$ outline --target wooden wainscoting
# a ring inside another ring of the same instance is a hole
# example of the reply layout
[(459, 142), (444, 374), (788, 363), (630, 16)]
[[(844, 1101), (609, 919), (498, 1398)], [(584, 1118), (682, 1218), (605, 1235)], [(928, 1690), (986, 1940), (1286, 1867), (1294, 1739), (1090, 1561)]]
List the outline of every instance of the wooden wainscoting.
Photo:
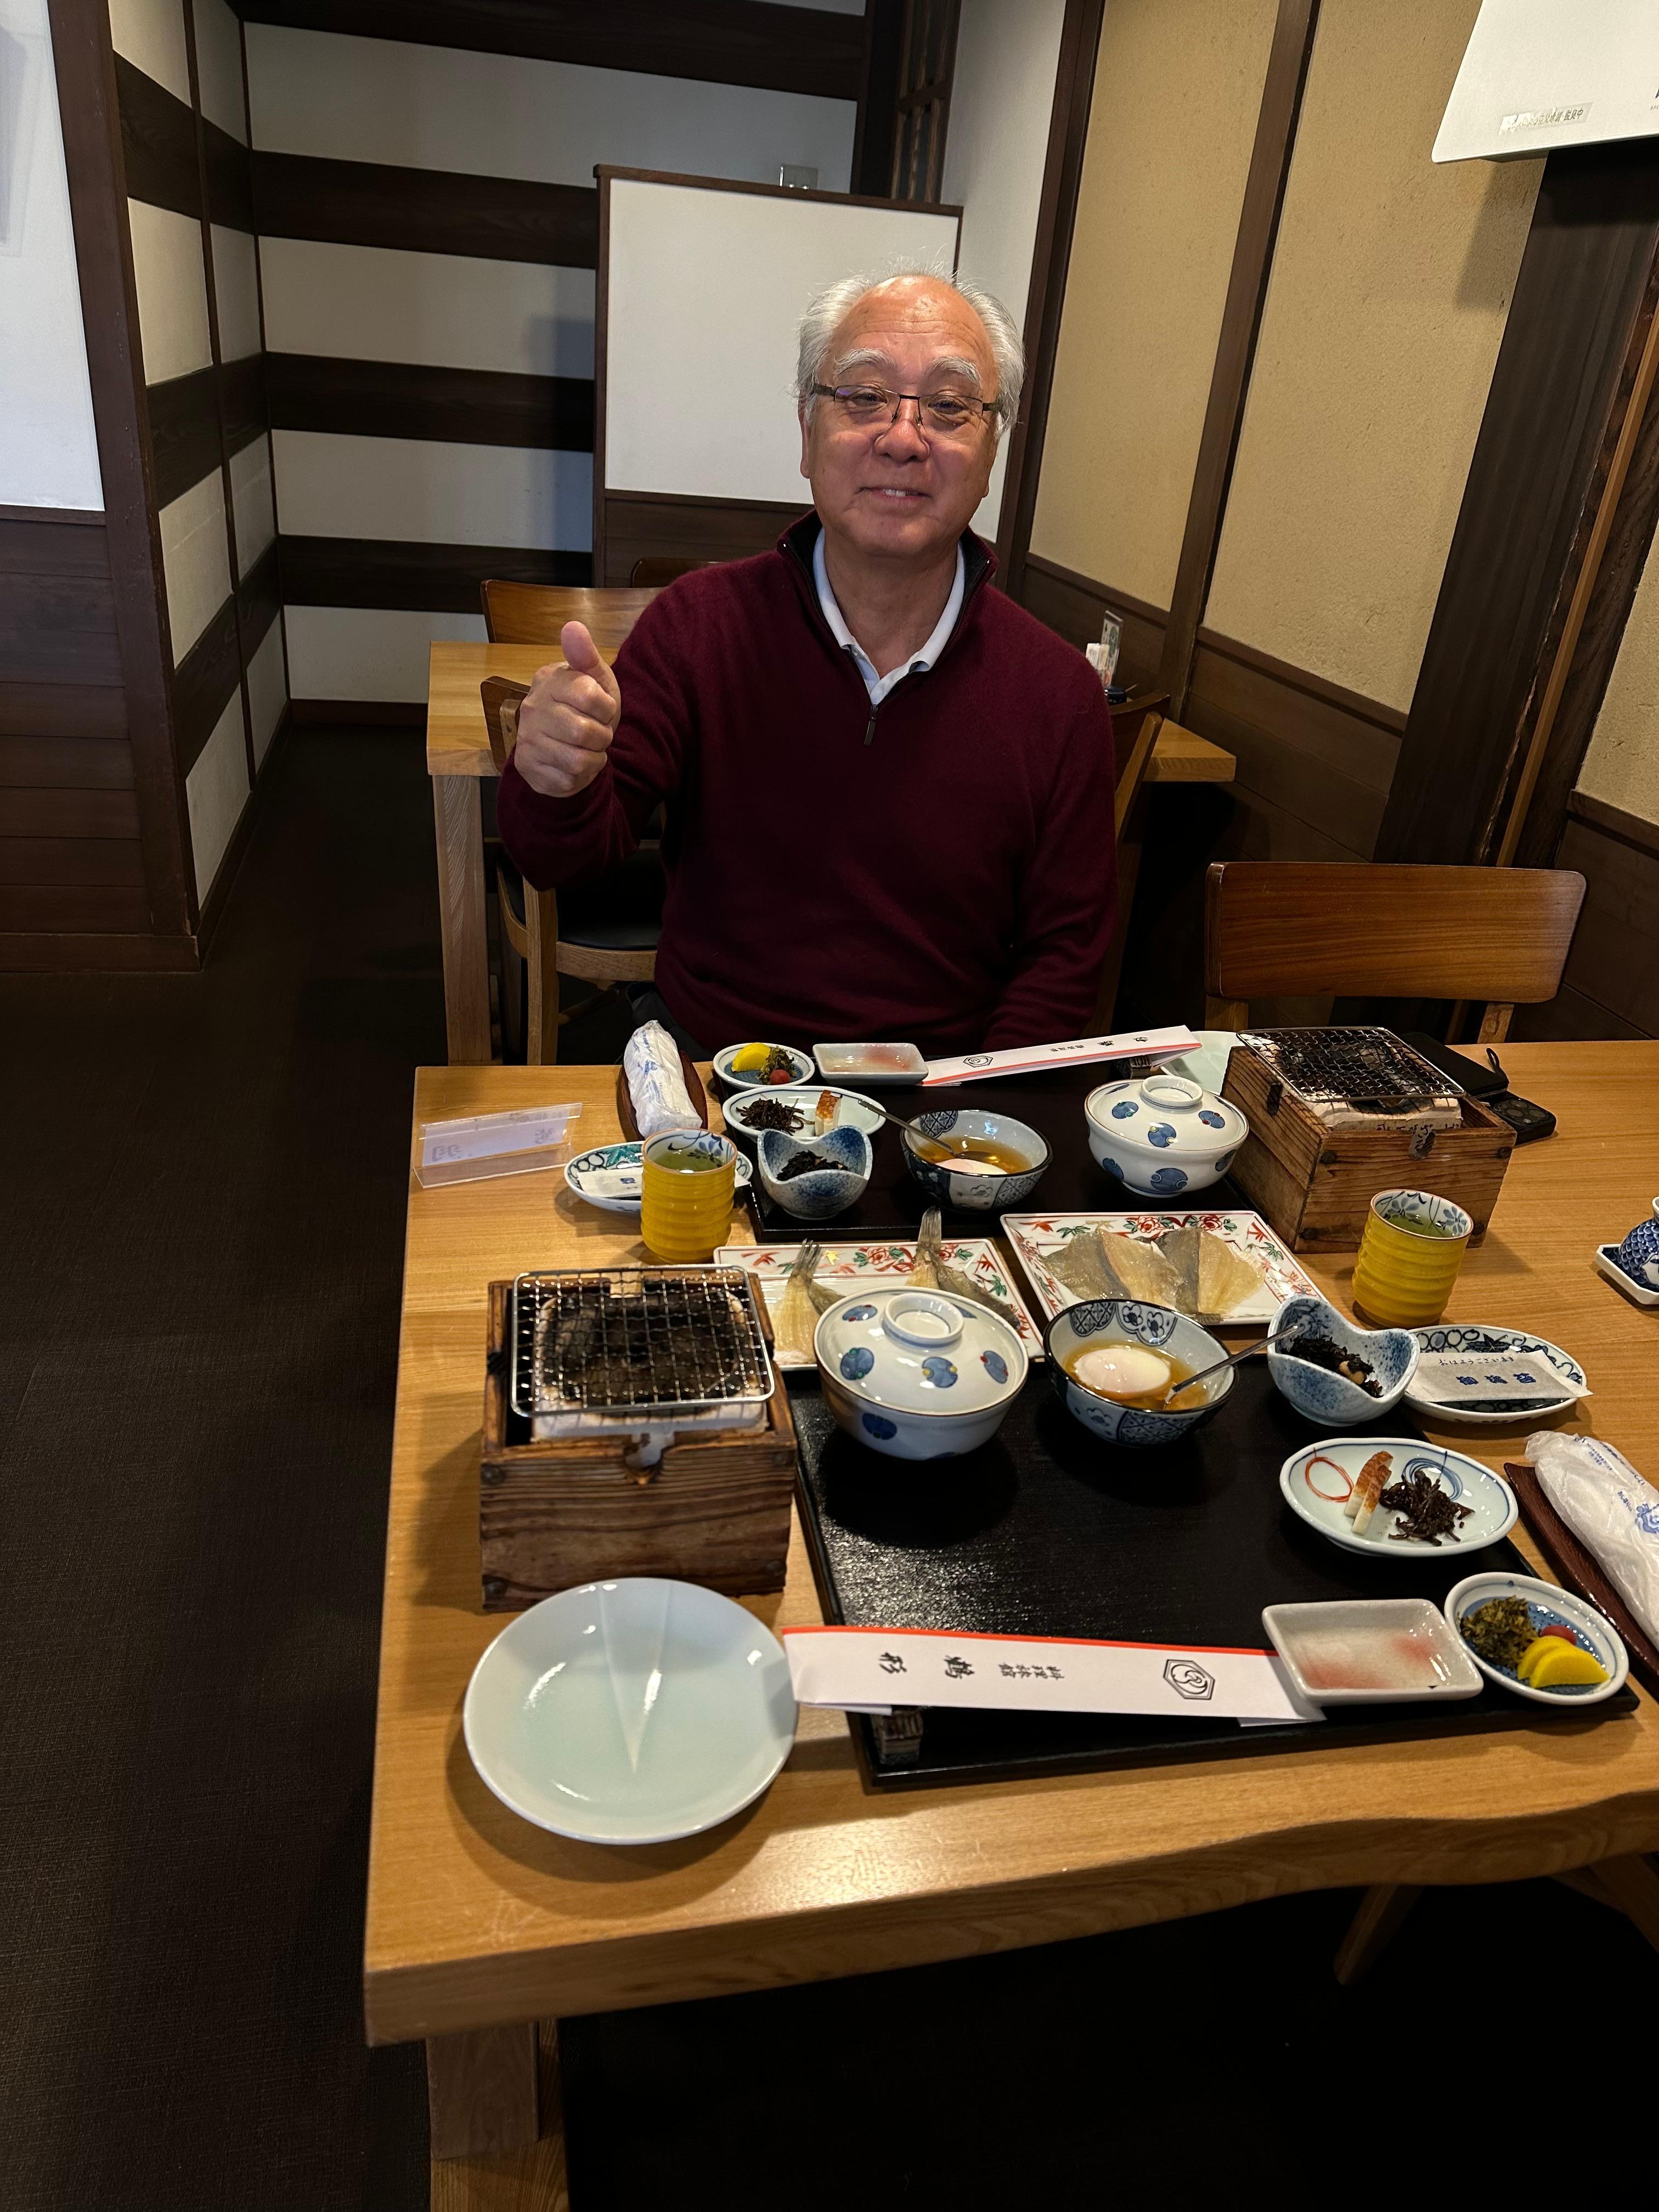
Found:
[(594, 582), (609, 586), (627, 586), (635, 562), (644, 556), (716, 562), (739, 559), (772, 550), (780, 537), (808, 509), (811, 496), (805, 483), (799, 503), (781, 503), (608, 491), (603, 501), (601, 546), (596, 550)]
[(1517, 1008), (1511, 1035), (1527, 1040), (1571, 1037), (1659, 1036), (1659, 826), (1581, 792), (1568, 800), (1568, 820), (1553, 864), (1583, 873), (1589, 889), (1557, 999), (1541, 1006)]
[(1156, 675), (1162, 654), (1168, 612), (1035, 554), (1026, 556), (1016, 598), (1037, 618), (1079, 648), (1099, 640), (1103, 616), (1109, 606), (1124, 619), (1120, 672), (1129, 683), (1149, 683)]

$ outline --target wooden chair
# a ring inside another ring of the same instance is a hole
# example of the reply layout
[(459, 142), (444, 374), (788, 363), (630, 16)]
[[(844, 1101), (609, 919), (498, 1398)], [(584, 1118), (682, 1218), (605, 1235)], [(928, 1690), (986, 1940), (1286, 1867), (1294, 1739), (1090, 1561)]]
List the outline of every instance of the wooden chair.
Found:
[(1478, 1039), (1493, 1043), (1505, 1037), (1515, 1004), (1547, 1001), (1557, 992), (1585, 890), (1584, 878), (1571, 871), (1445, 866), (1234, 861), (1211, 865), (1206, 893), (1206, 1026), (1224, 1030), (1247, 1027), (1255, 996), (1327, 994), (1458, 1001), (1449, 1034), (1455, 1036), (1464, 1005), (1484, 1002)]
[[(1165, 719), (1155, 708), (1141, 714), (1129, 724), (1127, 747), (1117, 762), (1115, 805), (1117, 875), (1117, 913), (1113, 938), (1103, 965), (1097, 993), (1093, 1026), (1097, 1032), (1110, 1034), (1141, 852), (1140, 800), (1153, 750)], [(1119, 715), (1114, 714), (1115, 734), (1121, 734)]]
[[(566, 894), (562, 917), (556, 894), (534, 889), (504, 853), (498, 856), (495, 875), (501, 949), (501, 1018), (504, 1051), (521, 1048), (527, 1064), (550, 1064), (558, 1060), (558, 1029), (569, 1017), (559, 1004), (559, 975), (599, 984), (605, 992), (653, 980), (664, 884), (656, 842), (647, 839), (629, 861), (597, 882)], [(571, 620), (583, 621), (609, 659), (655, 594), (655, 590), (566, 588), (491, 580), (481, 586), (487, 630), (492, 642), (558, 644), (562, 627)], [(498, 773), (503, 769), (514, 741), (520, 687), (490, 678), (481, 686), (487, 729)]]

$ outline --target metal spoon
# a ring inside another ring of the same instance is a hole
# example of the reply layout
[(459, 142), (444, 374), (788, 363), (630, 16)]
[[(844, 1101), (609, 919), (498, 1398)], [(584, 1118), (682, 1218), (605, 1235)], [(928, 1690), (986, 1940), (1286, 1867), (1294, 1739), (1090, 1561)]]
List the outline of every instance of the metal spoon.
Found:
[(1163, 1405), (1167, 1407), (1170, 1400), (1184, 1394), (1197, 1384), (1232, 1368), (1254, 1357), (1264, 1354), (1271, 1348), (1282, 1351), (1289, 1348), (1282, 1344), (1273, 1345), (1272, 1340), (1263, 1340), (1178, 1382), (1171, 1382), (1165, 1390)]

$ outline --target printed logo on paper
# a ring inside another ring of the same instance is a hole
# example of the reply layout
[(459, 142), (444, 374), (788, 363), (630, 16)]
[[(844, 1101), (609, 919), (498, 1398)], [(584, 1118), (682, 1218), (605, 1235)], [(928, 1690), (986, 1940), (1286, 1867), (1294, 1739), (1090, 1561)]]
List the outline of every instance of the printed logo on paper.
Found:
[(1214, 1677), (1197, 1662), (1189, 1658), (1171, 1657), (1164, 1668), (1164, 1677), (1180, 1696), (1189, 1700), (1200, 1701), (1207, 1700), (1212, 1696), (1215, 1687)]

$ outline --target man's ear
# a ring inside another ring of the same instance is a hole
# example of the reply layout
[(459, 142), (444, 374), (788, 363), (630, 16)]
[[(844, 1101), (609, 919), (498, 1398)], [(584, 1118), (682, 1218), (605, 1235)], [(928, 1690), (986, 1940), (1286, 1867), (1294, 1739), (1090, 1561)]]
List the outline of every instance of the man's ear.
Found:
[(799, 472), (803, 478), (811, 479), (810, 456), (811, 434), (806, 410), (806, 401), (798, 402), (798, 417), (801, 435), (801, 453), (799, 465)]

